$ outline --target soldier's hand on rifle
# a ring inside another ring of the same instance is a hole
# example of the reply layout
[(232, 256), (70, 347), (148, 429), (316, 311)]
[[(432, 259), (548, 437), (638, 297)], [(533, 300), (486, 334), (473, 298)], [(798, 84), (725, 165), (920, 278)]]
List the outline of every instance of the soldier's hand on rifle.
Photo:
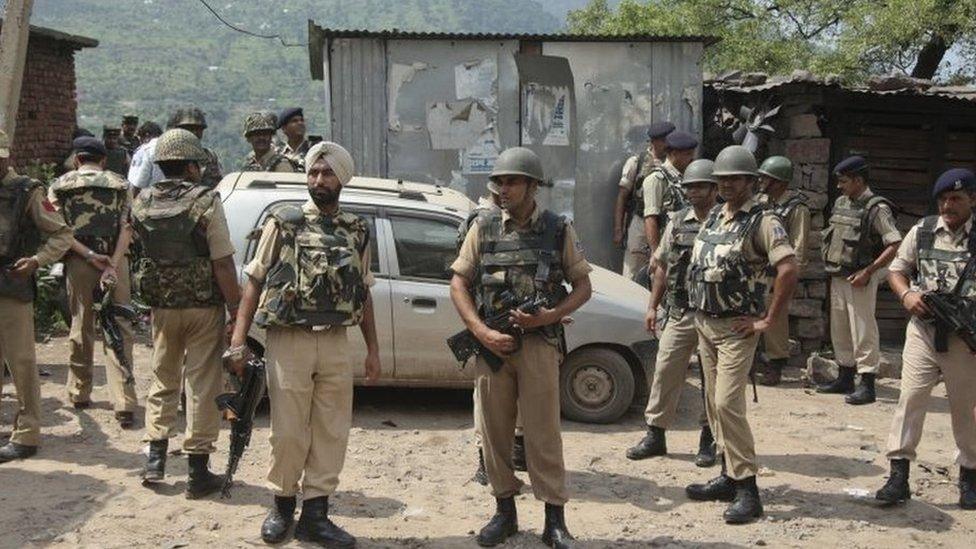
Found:
[(513, 322), (522, 329), (528, 329), (540, 327), (556, 323), (560, 321), (553, 309), (549, 309), (541, 306), (536, 314), (529, 314), (516, 309), (510, 312), (510, 316)]
[(653, 335), (657, 336), (657, 314), (656, 308), (648, 308), (648, 309), (645, 315), (645, 328), (647, 332)]
[(234, 345), (233, 342), (223, 354), (223, 363), (225, 368), (239, 378), (243, 377), (245, 364), (250, 355), (250, 349), (244, 344)]
[(39, 265), (38, 261), (33, 257), (25, 257), (17, 260), (8, 272), (10, 277), (17, 279), (25, 279), (29, 277), (38, 269)]
[(733, 320), (732, 325), (732, 330), (736, 333), (744, 337), (749, 337), (756, 333), (761, 333), (766, 331), (769, 327), (771, 323), (767, 318), (750, 317), (739, 317)]
[(870, 281), (872, 275), (873, 274), (866, 269), (863, 269), (849, 276), (847, 280), (853, 285), (851, 286), (858, 288), (866, 286)]
[(381, 372), (381, 364), (378, 352), (374, 350), (368, 352), (364, 362), (365, 373), (367, 382), (371, 383), (376, 381), (380, 378)]
[(118, 277), (116, 269), (113, 266), (109, 265), (102, 272), (100, 279), (100, 285), (103, 290), (107, 290), (115, 285), (117, 281)]
[(931, 311), (925, 303), (924, 304), (922, 293), (917, 291), (912, 290), (907, 292), (902, 299), (902, 305), (911, 315), (919, 317), (928, 317), (932, 315)]
[(483, 333), (478, 336), (479, 341), (493, 353), (499, 356), (506, 356), (515, 351), (517, 344), (515, 339), (512, 335), (505, 334), (496, 330), (486, 329)]

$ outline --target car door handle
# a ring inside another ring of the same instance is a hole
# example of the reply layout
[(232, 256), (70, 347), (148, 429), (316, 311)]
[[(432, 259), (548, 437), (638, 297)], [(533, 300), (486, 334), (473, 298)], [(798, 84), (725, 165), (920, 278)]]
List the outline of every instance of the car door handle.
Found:
[(410, 303), (412, 306), (422, 308), (436, 308), (437, 303), (436, 300), (428, 298), (415, 298), (405, 297), (404, 300), (405, 303)]

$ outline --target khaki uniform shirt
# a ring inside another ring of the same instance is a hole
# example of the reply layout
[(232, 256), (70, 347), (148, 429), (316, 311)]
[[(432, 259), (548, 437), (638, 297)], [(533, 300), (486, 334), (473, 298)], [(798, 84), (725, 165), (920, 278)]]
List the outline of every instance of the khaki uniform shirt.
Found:
[(288, 143), (287, 140), (281, 142), (278, 148), (279, 153), (290, 159), (297, 165), (304, 165), (305, 156), (311, 147), (310, 143), (307, 139), (303, 139), (299, 146), (293, 149)]
[[(644, 204), (643, 217), (657, 216), (663, 213), (665, 189), (670, 185), (663, 174), (656, 172), (647, 176), (644, 181), (642, 187), (644, 191)], [(661, 169), (667, 172), (673, 179), (681, 181), (681, 174), (674, 168), (669, 159), (662, 164)]]
[[(912, 283), (913, 288), (918, 289), (914, 279), (917, 270), (918, 248), (917, 237), (921, 221), (909, 230), (899, 247), (896, 257), (889, 266), (889, 271), (899, 273), (907, 277)], [(935, 249), (955, 252), (968, 250), (968, 237), (975, 219), (971, 214), (969, 218), (956, 232), (951, 231), (940, 215), (936, 225), (933, 245)]]
[[(790, 244), (788, 234), (779, 218), (773, 215), (764, 215), (761, 220), (758, 229), (753, 232), (753, 237), (743, 243), (742, 252), (745, 259), (751, 263), (755, 263), (768, 261), (769, 265), (774, 267), (782, 260), (797, 254)], [(721, 205), (721, 216), (723, 225), (732, 222), (733, 215), (728, 210), (727, 205)], [(758, 202), (756, 197), (752, 197), (738, 210), (747, 212), (753, 208)]]
[[(44, 188), (36, 188), (31, 193), (27, 202), (27, 214), (37, 228), (46, 238), (33, 257), (41, 267), (47, 266), (59, 260), (70, 247), (73, 241), (73, 230), (66, 225), (63, 217), (45, 197)], [(0, 181), (4, 184), (19, 176), (11, 167)]]
[(236, 252), (230, 238), (229, 230), (222, 204), (219, 198), (215, 196), (212, 206), (205, 212), (203, 217), (207, 220), (206, 237), (211, 259), (216, 260), (231, 256)]
[[(639, 154), (628, 158), (624, 165), (619, 186), (624, 188), (629, 191), (633, 191), (638, 173), (640, 158)], [(646, 159), (650, 160), (655, 168), (662, 166), (662, 161), (657, 158), (654, 154), (652, 149), (649, 145), (645, 153)]]
[[(566, 226), (562, 254), (562, 267), (566, 278), (571, 284), (579, 281), (591, 272), (592, 268), (586, 260), (580, 243), (573, 227), (570, 223)], [(460, 249), (458, 257), (451, 266), (451, 271), (473, 282), (475, 273), (480, 264), (480, 244), (479, 233), (481, 229), (479, 223), (474, 223), (467, 233)], [(507, 210), (502, 210), (502, 223), (505, 231), (523, 230), (531, 226), (538, 218), (541, 213), (537, 203), (529, 219), (519, 223), (512, 217)]]
[[(802, 203), (795, 206), (784, 221), (785, 227), (788, 233), (790, 243), (796, 253), (798, 267), (802, 269), (807, 263), (807, 256), (809, 236), (811, 225), (811, 215), (808, 207)], [(766, 194), (759, 195), (759, 203), (768, 203), (773, 206), (782, 204), (796, 196), (796, 191), (787, 190), (779, 200), (774, 200)]]

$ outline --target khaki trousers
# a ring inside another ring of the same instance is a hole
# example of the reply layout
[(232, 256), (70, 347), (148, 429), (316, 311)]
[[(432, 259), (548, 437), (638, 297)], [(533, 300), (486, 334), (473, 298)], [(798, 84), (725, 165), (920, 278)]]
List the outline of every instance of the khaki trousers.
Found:
[(706, 379), (706, 406), (709, 422), (717, 444), (717, 452), (723, 453), (729, 477), (738, 480), (757, 475), (758, 470), (754, 440), (747, 418), (746, 388), (759, 338), (758, 333), (746, 338), (736, 335), (731, 329), (733, 318), (713, 318), (698, 313), (696, 323), (699, 334), (699, 346)]
[(535, 498), (556, 505), (563, 505), (568, 499), (565, 476), (560, 425), (559, 378), (560, 352), (539, 334), (524, 335), (521, 350), (506, 358), (499, 372), (493, 372), (483, 359), (478, 358), (476, 385), (482, 402), (476, 429), (482, 432), (486, 470), (494, 497), (505, 498), (517, 494), (523, 483), (514, 474), (511, 458), (517, 411), (522, 413), (524, 431), (527, 467)]
[[(5, 297), (0, 297), (0, 356), (6, 361), (13, 380), (17, 396), (18, 408), (14, 421), (10, 441), (24, 446), (38, 446), (40, 441), (40, 383), (35, 355), (34, 310), (32, 302), (25, 302)], [(2, 375), (0, 375), (0, 384), (2, 384)]]
[(650, 258), (644, 226), (644, 219), (639, 215), (633, 215), (627, 231), (625, 251), (623, 261), (622, 276), (632, 279), (637, 272), (644, 266), (648, 264)]
[(180, 397), (181, 378), (185, 376), (186, 410), (186, 426), (183, 451), (188, 454), (208, 454), (213, 452), (220, 428), (220, 414), (214, 401), (222, 386), (222, 355), (225, 345), (224, 334), (225, 316), (223, 307), (177, 309), (152, 308), (153, 345), (152, 368), (154, 376), (146, 402), (146, 428), (145, 441), (164, 440), (176, 435), (177, 413)]
[[(70, 256), (65, 262), (67, 277), (67, 288), (71, 315), (70, 346), (70, 364), (66, 388), (71, 402), (86, 402), (90, 400), (92, 388), (94, 346), (95, 336), (95, 312), (93, 306), (93, 293), (100, 280), (101, 272), (77, 256)], [(111, 349), (103, 341), (103, 349), (106, 359), (106, 379), (114, 411), (135, 411), (137, 399), (134, 384), (125, 384), (126, 372)], [(130, 287), (128, 262), (124, 260), (117, 270), (118, 279), (112, 295), (113, 303), (128, 305), (130, 301)], [(129, 321), (120, 319), (118, 323), (123, 337), (125, 358), (133, 366), (133, 332)]]
[(831, 276), (830, 291), (830, 332), (836, 362), (841, 366), (857, 368), (858, 373), (878, 373), (880, 365), (880, 345), (877, 321), (875, 315), (877, 290), (880, 272), (874, 275), (866, 286), (856, 289), (842, 276)]
[(889, 459), (916, 459), (916, 449), (921, 437), (926, 413), (932, 390), (939, 381), (940, 375), (944, 378), (949, 403), (951, 423), (958, 452), (956, 462), (965, 468), (976, 468), (976, 418), (973, 413), (976, 406), (976, 358), (958, 336), (950, 336), (948, 352), (936, 353), (934, 346), (934, 327), (914, 317), (908, 323), (903, 354), (903, 364), (900, 395), (887, 445)]
[[(660, 338), (648, 402), (645, 411), (645, 418), (647, 425), (668, 430), (672, 424), (676, 413), (692, 355), (698, 350), (698, 334), (693, 313), (685, 313), (680, 319), (668, 318)], [(704, 406), (699, 421), (702, 426), (708, 424)]]
[[(778, 316), (762, 336), (763, 345), (765, 353), (767, 359), (771, 360), (786, 359), (790, 359), (789, 330), (789, 314), (787, 312)], [(766, 310), (768, 311), (772, 301), (772, 292), (766, 296)]]
[(345, 327), (340, 326), (317, 332), (303, 328), (272, 328), (268, 330), (267, 351), (268, 388), (271, 405), (271, 463), (267, 477), (269, 486), (277, 496), (293, 496), (297, 494), (300, 480), (302, 495), (306, 499), (331, 495), (335, 492), (344, 463), (352, 417), (353, 391), (353, 375)]
[[(481, 413), (481, 403), (477, 384), (475, 384), (473, 392), (473, 406), (474, 428), (474, 435), (476, 447), (480, 449), (483, 448), (483, 437), (478, 427), (478, 418)], [(524, 436), (522, 417), (519, 411), (516, 418), (515, 437)]]

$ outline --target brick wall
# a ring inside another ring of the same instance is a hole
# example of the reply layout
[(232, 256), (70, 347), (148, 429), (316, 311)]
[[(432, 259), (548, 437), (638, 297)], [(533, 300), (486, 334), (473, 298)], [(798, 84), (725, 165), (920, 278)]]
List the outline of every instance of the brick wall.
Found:
[(41, 164), (54, 163), (59, 165), (69, 153), (73, 131), (76, 125), (76, 112), (74, 50), (68, 43), (32, 35), (30, 38), (17, 118), (17, 127), (11, 155), (14, 167), (21, 169), (36, 162)]

